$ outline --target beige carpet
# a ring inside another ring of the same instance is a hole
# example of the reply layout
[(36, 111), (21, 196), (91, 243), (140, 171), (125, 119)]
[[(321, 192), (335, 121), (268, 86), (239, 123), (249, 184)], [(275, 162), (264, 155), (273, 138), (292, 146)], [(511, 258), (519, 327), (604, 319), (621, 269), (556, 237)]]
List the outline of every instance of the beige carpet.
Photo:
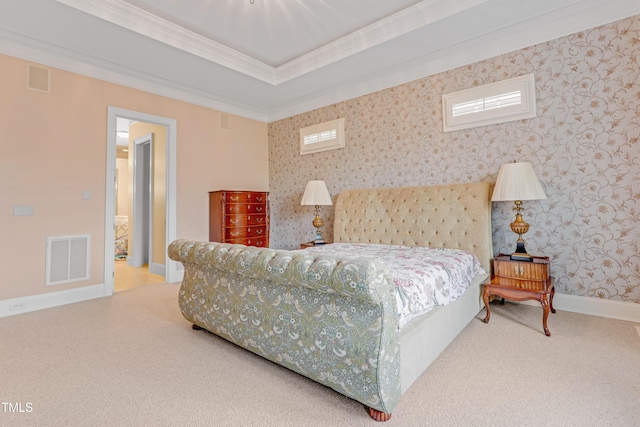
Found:
[[(640, 339), (634, 323), (561, 312), (550, 315), (551, 338), (543, 335), (540, 308), (516, 304), (492, 305), (491, 323), (482, 324), (483, 310), (403, 396), (390, 421), (380, 425), (369, 418), (362, 405), (205, 332), (192, 330), (177, 308), (177, 285), (159, 284), (121, 292), (111, 297), (0, 319), (0, 426), (463, 426), (640, 426)], [(10, 412), (8, 404), (20, 404), (25, 413)]]

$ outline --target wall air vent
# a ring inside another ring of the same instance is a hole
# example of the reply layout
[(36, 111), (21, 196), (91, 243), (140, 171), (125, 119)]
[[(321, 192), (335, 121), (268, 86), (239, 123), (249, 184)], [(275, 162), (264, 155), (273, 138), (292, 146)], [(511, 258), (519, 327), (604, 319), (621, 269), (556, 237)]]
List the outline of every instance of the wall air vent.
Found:
[(30, 89), (45, 92), (50, 92), (50, 70), (46, 68), (40, 67), (33, 65), (28, 65), (27, 87)]
[(77, 235), (75, 236), (53, 236), (47, 237), (46, 252), (46, 286), (85, 280), (90, 278), (90, 235)]
[(229, 117), (227, 114), (221, 113), (220, 112), (219, 119), (219, 125), (220, 129), (225, 130), (229, 130)]

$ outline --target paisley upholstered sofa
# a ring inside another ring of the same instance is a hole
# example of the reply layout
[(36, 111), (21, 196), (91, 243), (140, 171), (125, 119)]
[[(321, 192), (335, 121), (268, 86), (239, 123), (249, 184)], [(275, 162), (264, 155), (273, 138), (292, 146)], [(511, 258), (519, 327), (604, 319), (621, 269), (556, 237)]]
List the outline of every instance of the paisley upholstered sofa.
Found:
[(492, 254), (490, 220), (490, 186), (487, 182), (398, 189), (351, 190), (341, 193), (336, 202), (334, 241), (462, 249), (476, 255), (484, 270), (473, 278), (466, 292), (454, 302), (434, 309), (399, 328), (393, 276), (382, 259), (303, 250), (288, 251), (211, 242), (176, 240), (168, 247), (169, 257), (184, 264), (184, 278), (179, 294), (179, 305), (184, 316), (198, 329), (203, 328), (276, 363), (286, 367), (364, 404), (373, 418), (381, 421), (389, 419), (402, 394), (481, 309), (480, 285), (488, 276)]

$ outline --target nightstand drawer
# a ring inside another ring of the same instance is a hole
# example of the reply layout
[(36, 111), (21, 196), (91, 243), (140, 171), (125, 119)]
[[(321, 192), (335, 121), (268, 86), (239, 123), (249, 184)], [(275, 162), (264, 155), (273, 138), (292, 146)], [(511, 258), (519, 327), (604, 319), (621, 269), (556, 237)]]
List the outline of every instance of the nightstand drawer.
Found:
[(549, 264), (548, 257), (534, 257), (533, 262), (519, 261), (514, 261), (510, 260), (508, 255), (500, 255), (494, 259), (494, 275), (499, 277), (523, 280), (534, 280), (541, 281), (548, 280), (550, 276), (548, 266)]
[(490, 284), (505, 288), (522, 289), (520, 290), (539, 292), (547, 292), (550, 284), (552, 280), (532, 280), (514, 279), (502, 277), (495, 276), (491, 280)]

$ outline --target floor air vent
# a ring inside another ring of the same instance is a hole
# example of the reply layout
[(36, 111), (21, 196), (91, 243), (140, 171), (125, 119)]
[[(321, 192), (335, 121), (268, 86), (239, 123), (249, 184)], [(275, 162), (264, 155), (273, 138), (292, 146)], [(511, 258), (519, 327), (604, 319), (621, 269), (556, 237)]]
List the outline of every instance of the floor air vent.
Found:
[(90, 253), (90, 235), (77, 235), (75, 236), (56, 236), (47, 238), (46, 271), (46, 285), (52, 285), (90, 279), (89, 265)]

